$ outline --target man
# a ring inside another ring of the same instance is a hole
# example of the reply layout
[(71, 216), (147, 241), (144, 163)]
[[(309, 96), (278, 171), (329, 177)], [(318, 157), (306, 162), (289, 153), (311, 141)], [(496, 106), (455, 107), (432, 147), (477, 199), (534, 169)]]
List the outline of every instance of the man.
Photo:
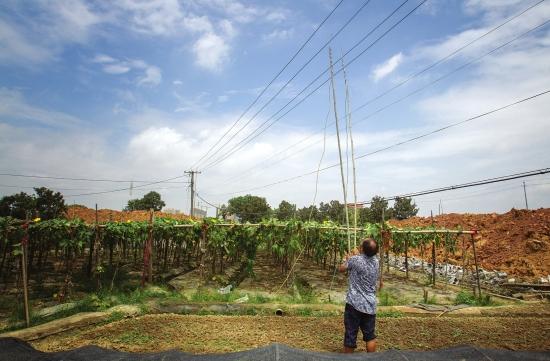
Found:
[[(363, 241), (360, 254), (347, 254), (343, 264), (339, 266), (339, 271), (342, 272), (348, 271), (349, 275), (348, 290), (346, 297), (346, 303), (344, 317), (345, 332), (344, 343), (344, 353), (352, 353), (357, 346), (356, 344), (358, 329), (361, 328), (363, 339), (366, 343), (366, 348), (367, 352), (376, 352), (376, 346), (375, 324), (376, 306), (376, 294), (377, 284), (379, 277), (379, 261), (376, 255), (378, 252), (378, 243), (373, 239), (370, 238)], [(358, 253), (356, 249), (354, 253)]]

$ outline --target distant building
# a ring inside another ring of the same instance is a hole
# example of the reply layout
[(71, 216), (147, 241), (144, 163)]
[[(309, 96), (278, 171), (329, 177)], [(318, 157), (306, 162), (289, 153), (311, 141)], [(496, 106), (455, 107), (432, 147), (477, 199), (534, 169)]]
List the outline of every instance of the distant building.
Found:
[(161, 211), (168, 214), (183, 214), (183, 212), (181, 210), (172, 208), (165, 208)]
[(194, 209), (194, 217), (199, 218), (206, 218), (207, 214), (207, 211), (205, 209), (195, 208)]

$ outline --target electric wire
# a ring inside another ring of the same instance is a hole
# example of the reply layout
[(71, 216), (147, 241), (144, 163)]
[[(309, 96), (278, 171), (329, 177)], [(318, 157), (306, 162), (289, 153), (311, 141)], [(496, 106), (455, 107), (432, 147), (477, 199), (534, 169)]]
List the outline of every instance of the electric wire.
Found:
[[(379, 99), (397, 89), (408, 82), (440, 64), (448, 60), (463, 50), (517, 18), (545, 1), (546, 0), (542, 0), (516, 14), (485, 33), (453, 51), (430, 65), (415, 73), (393, 87), (370, 99), (349, 113), (352, 114), (362, 109), (367, 105)], [(298, 145), (302, 144), (307, 140), (308, 140), (320, 133), (315, 133), (300, 140), (265, 160), (259, 163), (260, 164), (269, 160), (289, 150)], [(447, 74), (443, 77), (426, 85), (422, 90), (430, 86), (435, 84), (446, 77), (465, 68), (474, 62), (469, 62)], [(316, 143), (312, 143), (307, 145), (296, 152), (282, 158), (275, 162), (268, 163), (269, 165), (276, 164), (297, 154), (314, 145)], [(518, 39), (513, 39), (513, 40), (494, 49), (492, 52), (496, 51), (514, 41)], [(256, 165), (244, 171), (244, 173), (248, 173), (259, 165)], [(398, 101), (400, 101), (405, 99), (410, 96), (416, 94), (417, 93), (411, 94)], [(489, 54), (487, 54), (477, 59), (478, 61)], [(538, 26), (530, 31), (534, 31), (541, 26)], [(526, 32), (519, 37), (526, 35)], [(266, 167), (260, 168), (265, 170)], [(237, 179), (241, 178), (240, 174)]]
[[(85, 178), (63, 177), (50, 176), (32, 175), (24, 174), (4, 173), (0, 173), (0, 176), (18, 177), (27, 178), (47, 179), (60, 180), (80, 181), (95, 182), (100, 182), (123, 183), (132, 183), (130, 182), (139, 183), (143, 183), (154, 182), (151, 180), (123, 180), (107, 179)], [(162, 182), (164, 183), (181, 184), (186, 184), (190, 182)]]
[[(542, 168), (540, 169), (517, 173), (505, 176), (495, 177), (466, 183), (442, 187), (409, 193), (388, 197), (382, 197), (383, 200), (390, 201), (394, 200), (397, 198), (408, 198), (417, 197), (425, 195), (460, 189), (501, 182), (540, 175), (550, 173), (550, 168)], [(366, 201), (362, 202), (358, 202), (357, 205), (364, 205), (371, 204), (373, 201)]]
[[(220, 163), (241, 149), (251, 141), (262, 134), (281, 119), (309, 98), (323, 86), (330, 81), (330, 77), (325, 80), (279, 117), (274, 118), (299, 97), (325, 74), (329, 69), (327, 68), (298, 93), (293, 97), (282, 107), (258, 126), (255, 130), (230, 148), (225, 154), (206, 165), (202, 170), (207, 170)], [(375, 40), (371, 44), (352, 59), (348, 64), (349, 65), (355, 62), (358, 58), (362, 56), (371, 48), (413, 13), (428, 0), (424, 0), (410, 11)], [(347, 55), (371, 35), (376, 30), (382, 25), (409, 0), (407, 0), (396, 9), (376, 26), (366, 35), (343, 55)], [(335, 75), (340, 73), (342, 69), (335, 71)], [(259, 130), (270, 121), (271, 121), (264, 129)], [(336, 63), (341, 60), (339, 58)], [(258, 130), (259, 132), (255, 134)]]
[[(378, 153), (410, 143), (429, 136), (467, 123), (487, 116), (531, 100), (550, 93), (550, 90), (546, 90), (530, 96), (513, 102), (503, 106), (493, 109), (472, 117), (456, 122), (447, 125), (399, 142), (378, 149), (358, 156), (356, 160), (368, 157)], [(315, 171), (311, 171), (306, 173), (283, 179), (265, 185), (259, 186), (245, 190), (234, 192), (225, 193), (220, 195), (232, 195), (267, 188), (276, 185), (288, 182), (308, 176), (315, 173)], [(319, 169), (323, 171), (338, 167), (338, 162)]]
[[(207, 157), (218, 145), (241, 120), (259, 100), (264, 94), (267, 90), (275, 81), (286, 69), (302, 51), (305, 47), (326, 22), (333, 14), (343, 2), (343, 0), (340, 0), (337, 4), (332, 10), (315, 29), (301, 46), (294, 54), (291, 58), (263, 89), (259, 94), (254, 100), (245, 110), (231, 126), (215, 143), (199, 160), (195, 162), (191, 168), (193, 168), (200, 164), (206, 157), (207, 160), (211, 158)], [(224, 145), (223, 145), (212, 154), (216, 154), (218, 152), (222, 149)], [(239, 131), (234, 134), (238, 134), (240, 130)], [(371, 0), (369, 0), (365, 3), (367, 3)], [(361, 9), (365, 6), (363, 6), (359, 9)], [(304, 66), (302, 69), (306, 67)], [(288, 83), (284, 86), (288, 85)]]

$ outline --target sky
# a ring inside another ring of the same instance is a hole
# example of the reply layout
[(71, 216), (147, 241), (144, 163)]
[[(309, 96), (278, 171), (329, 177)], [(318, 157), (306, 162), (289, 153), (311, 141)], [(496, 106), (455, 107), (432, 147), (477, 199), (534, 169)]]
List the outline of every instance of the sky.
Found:
[[(408, 0), (360, 0), (242, 1), (221, 0), (19, 1), (5, 0), (0, 5), (0, 174), (0, 195), (32, 191), (32, 187), (45, 186), (64, 193), (67, 203), (121, 210), (129, 200), (152, 190), (160, 192), (168, 208), (190, 211), (189, 170), (197, 170), (198, 207), (208, 207), (209, 214), (232, 197), (248, 194), (263, 196), (274, 209), (284, 199), (301, 207), (333, 199), (344, 200), (340, 166), (315, 172), (340, 161), (335, 119), (339, 121), (343, 176), (349, 202), (354, 202), (352, 149), (356, 158), (460, 121), (474, 119), (428, 136), (355, 160), (357, 201), (367, 201), (375, 195), (391, 196), (550, 167), (550, 94), (544, 94), (495, 112), (490, 111), (550, 90), (550, 13), (550, 1), (530, 0)], [(422, 216), (435, 212), (499, 212), (525, 207), (524, 184), (530, 208), (550, 207), (550, 174), (414, 198)], [(330, 86), (329, 47), (332, 54), (334, 90)], [(66, 178), (60, 179), (21, 177), (12, 175)]]

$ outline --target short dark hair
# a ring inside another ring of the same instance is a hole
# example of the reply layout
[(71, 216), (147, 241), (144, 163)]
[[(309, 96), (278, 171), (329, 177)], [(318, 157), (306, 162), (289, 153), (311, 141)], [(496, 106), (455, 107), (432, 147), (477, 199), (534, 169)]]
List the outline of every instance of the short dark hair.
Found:
[(378, 244), (375, 240), (371, 238), (368, 238), (364, 240), (363, 239), (362, 246), (363, 253), (369, 257), (371, 257), (377, 254), (378, 252)]

